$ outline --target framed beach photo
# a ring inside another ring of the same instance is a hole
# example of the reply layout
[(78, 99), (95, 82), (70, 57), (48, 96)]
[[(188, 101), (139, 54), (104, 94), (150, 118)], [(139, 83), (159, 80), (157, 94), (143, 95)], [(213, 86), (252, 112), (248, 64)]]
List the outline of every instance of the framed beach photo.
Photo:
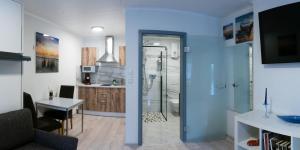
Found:
[(235, 21), (236, 22), (235, 27), (236, 41), (237, 45), (239, 43), (248, 42), (253, 40), (253, 12), (251, 12), (236, 18)]
[(234, 36), (233, 29), (233, 23), (229, 23), (231, 24), (224, 25), (223, 28), (223, 36), (225, 40), (228, 40), (233, 39), (233, 34)]
[(36, 52), (36, 73), (51, 73), (58, 72), (59, 70), (59, 39), (48, 35), (37, 32), (36, 33), (36, 44), (35, 48)]

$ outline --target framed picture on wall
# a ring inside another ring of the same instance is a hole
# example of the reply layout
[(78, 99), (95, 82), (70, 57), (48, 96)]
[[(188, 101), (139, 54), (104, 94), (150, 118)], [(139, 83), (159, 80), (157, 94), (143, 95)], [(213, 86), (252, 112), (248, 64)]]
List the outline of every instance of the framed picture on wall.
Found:
[(36, 44), (35, 48), (36, 54), (36, 73), (51, 73), (58, 72), (59, 70), (59, 39), (42, 33), (36, 32)]
[(253, 40), (253, 12), (251, 12), (236, 18), (235, 21), (236, 24), (235, 29), (236, 37), (236, 41), (237, 45), (239, 43), (248, 42)]
[(229, 23), (231, 24), (224, 25), (223, 28), (223, 35), (225, 40), (228, 40), (233, 39), (233, 23)]

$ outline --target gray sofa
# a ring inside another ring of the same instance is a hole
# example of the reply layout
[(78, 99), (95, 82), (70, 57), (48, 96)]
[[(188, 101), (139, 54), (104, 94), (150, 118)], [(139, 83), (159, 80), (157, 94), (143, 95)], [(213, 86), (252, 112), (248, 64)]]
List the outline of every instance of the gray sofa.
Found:
[(33, 123), (31, 113), (29, 109), (24, 109), (20, 110), (14, 111), (8, 113), (0, 114), (0, 150), (8, 150), (12, 149), (21, 150), (76, 150), (77, 148), (78, 139), (71, 137), (63, 136), (39, 130), (33, 128)]

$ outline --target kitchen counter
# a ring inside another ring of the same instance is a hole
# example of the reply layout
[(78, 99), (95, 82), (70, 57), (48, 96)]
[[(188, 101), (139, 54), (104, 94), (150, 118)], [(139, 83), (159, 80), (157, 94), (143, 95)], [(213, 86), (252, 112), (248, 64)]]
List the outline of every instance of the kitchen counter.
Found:
[(124, 85), (120, 85), (114, 86), (115, 85), (108, 86), (104, 86), (100, 84), (94, 84), (88, 85), (81, 83), (77, 83), (77, 86), (80, 87), (88, 87), (103, 88), (123, 88), (127, 87)]

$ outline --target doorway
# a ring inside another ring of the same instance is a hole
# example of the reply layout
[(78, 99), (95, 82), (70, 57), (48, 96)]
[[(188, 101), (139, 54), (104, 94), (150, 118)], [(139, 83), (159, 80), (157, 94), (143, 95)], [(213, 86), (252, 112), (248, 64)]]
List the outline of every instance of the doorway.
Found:
[(174, 142), (185, 141), (185, 135), (184, 131), (185, 123), (185, 93), (184, 89), (185, 83), (184, 81), (185, 77), (184, 73), (185, 71), (185, 55), (183, 50), (186, 44), (186, 34), (179, 32), (160, 31), (154, 30), (141, 30), (139, 36), (139, 126), (139, 133), (138, 137), (139, 141), (139, 145), (148, 143), (151, 144), (168, 140), (174, 140)]

